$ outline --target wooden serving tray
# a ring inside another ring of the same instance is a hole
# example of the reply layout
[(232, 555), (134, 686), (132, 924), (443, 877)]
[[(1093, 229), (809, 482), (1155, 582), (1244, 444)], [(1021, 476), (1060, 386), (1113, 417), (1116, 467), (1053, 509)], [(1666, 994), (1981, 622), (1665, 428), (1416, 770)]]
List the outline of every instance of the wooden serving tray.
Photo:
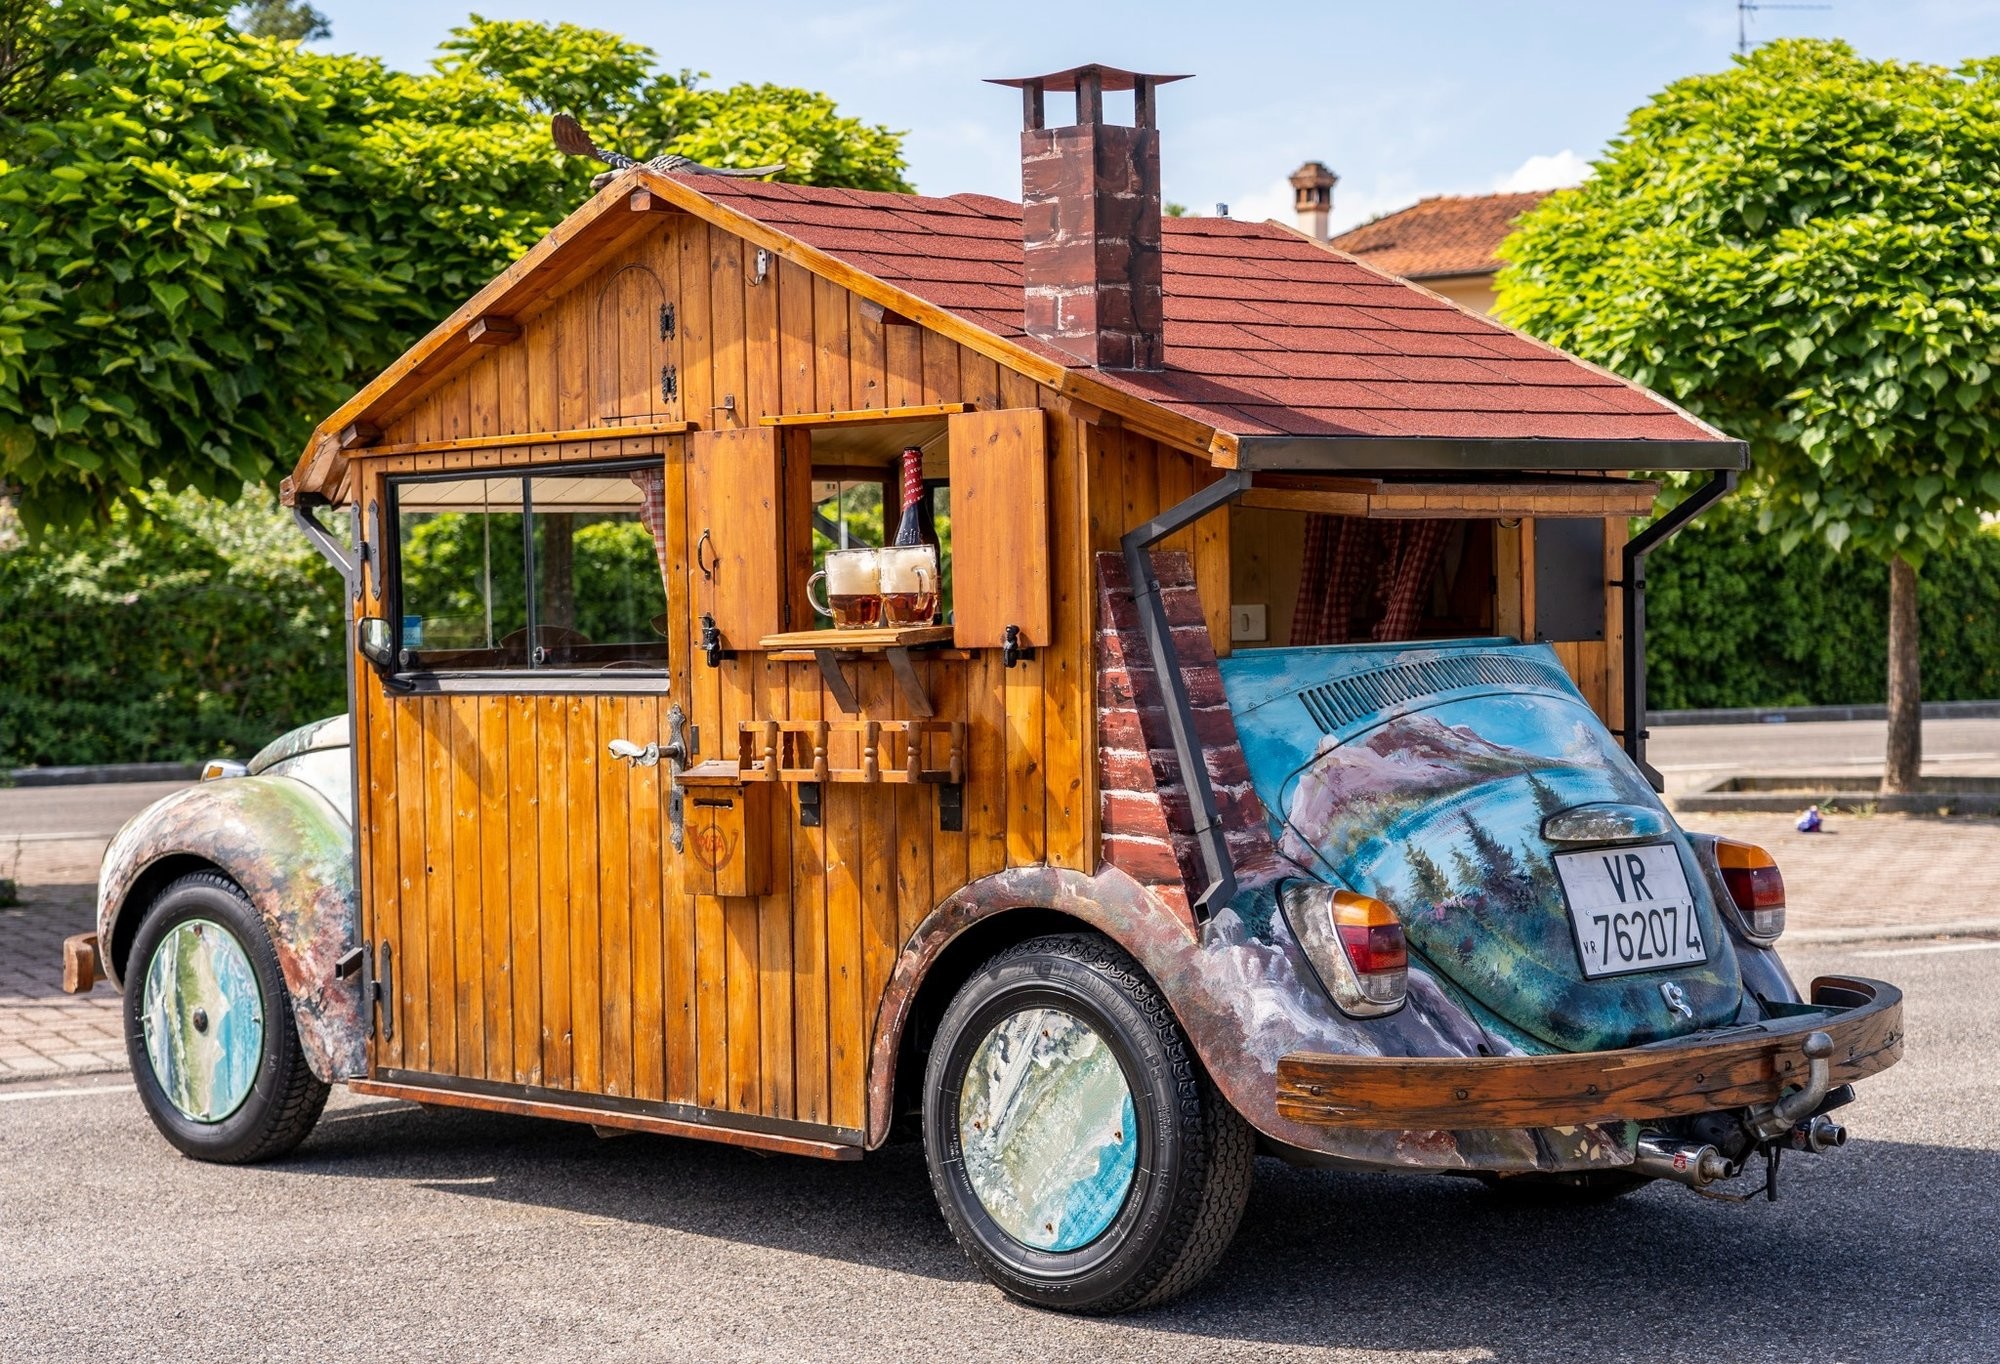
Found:
[(947, 643), (953, 638), (953, 627), (949, 625), (840, 630), (830, 629), (788, 632), (762, 637), (758, 647), (763, 650), (833, 650), (842, 652), (875, 651)]

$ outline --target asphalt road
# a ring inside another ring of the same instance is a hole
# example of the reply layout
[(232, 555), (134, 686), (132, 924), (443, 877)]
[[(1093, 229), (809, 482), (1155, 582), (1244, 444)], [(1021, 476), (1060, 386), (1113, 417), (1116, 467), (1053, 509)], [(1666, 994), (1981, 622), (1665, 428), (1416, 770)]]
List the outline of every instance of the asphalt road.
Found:
[(162, 797), (188, 784), (178, 781), (0, 788), (0, 848), (19, 836), (33, 840), (107, 838), (135, 814)]
[[(1879, 775), (1884, 760), (1886, 725), (1881, 721), (1771, 723), (1651, 727), (1647, 754), (1673, 792), (1725, 773), (1841, 775), (1865, 771)], [(2000, 774), (2000, 718), (1941, 718), (1928, 720), (1923, 725), (1924, 769), (1928, 776)]]
[(186, 1162), (155, 1136), (129, 1089), (99, 1076), (57, 1093), (0, 1086), (0, 1358), (767, 1360), (1203, 1360), (1954, 1361), (2000, 1358), (2000, 1019), (1990, 986), (2000, 943), (1802, 949), (1792, 955), (1800, 976), (1840, 968), (1897, 980), (1909, 993), (1909, 1055), (1845, 1112), (1856, 1139), (1842, 1152), (1788, 1161), (1783, 1202), (1725, 1205), (1657, 1186), (1607, 1207), (1521, 1209), (1460, 1180), (1332, 1174), (1261, 1162), (1247, 1222), (1220, 1270), (1188, 1299), (1115, 1322), (1076, 1319), (1015, 1306), (971, 1273), (934, 1208), (917, 1151), (904, 1146), (846, 1166), (643, 1136), (601, 1141), (586, 1129), (339, 1097), (305, 1148), (276, 1166), (234, 1170)]

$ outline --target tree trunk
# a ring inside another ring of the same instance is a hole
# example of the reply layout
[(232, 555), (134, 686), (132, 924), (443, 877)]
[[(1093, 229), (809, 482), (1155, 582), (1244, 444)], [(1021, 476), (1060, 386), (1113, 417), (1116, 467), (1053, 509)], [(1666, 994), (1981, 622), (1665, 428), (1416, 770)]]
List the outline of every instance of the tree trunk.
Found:
[(1888, 717), (1883, 793), (1904, 793), (1917, 791), (1921, 767), (1921, 697), (1916, 569), (1900, 556), (1890, 557), (1890, 589), (1888, 623), (1887, 701)]

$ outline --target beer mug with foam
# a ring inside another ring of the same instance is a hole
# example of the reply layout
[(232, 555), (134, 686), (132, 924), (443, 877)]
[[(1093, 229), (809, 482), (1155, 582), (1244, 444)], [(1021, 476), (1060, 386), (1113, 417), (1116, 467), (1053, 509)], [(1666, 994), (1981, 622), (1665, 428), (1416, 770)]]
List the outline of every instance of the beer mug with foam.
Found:
[[(864, 629), (881, 625), (883, 606), (880, 559), (881, 551), (871, 548), (829, 551), (823, 570), (813, 575), (807, 586), (808, 601), (817, 613), (831, 618), (836, 629)], [(825, 598), (823, 602), (814, 596), (813, 587), (823, 580), (825, 585)]]
[(930, 545), (886, 547), (879, 552), (883, 624), (890, 626), (919, 626), (933, 624), (937, 613), (939, 580), (937, 549)]

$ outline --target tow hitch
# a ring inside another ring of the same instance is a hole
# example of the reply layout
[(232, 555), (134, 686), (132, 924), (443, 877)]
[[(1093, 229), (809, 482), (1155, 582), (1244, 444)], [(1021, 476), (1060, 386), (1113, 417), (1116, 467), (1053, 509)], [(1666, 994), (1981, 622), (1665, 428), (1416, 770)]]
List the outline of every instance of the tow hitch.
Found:
[(1729, 1201), (1749, 1201), (1756, 1193), (1729, 1193), (1710, 1186), (1740, 1176), (1751, 1152), (1761, 1153), (1765, 1160), (1764, 1198), (1776, 1202), (1780, 1159), (1786, 1149), (1817, 1154), (1846, 1144), (1847, 1129), (1825, 1115), (1824, 1109), (1845, 1101), (1839, 1094), (1827, 1105), (1831, 1076), (1832, 1038), (1816, 1030), (1803, 1039), (1800, 1050), (1810, 1065), (1804, 1086), (1769, 1103), (1742, 1110), (1739, 1135), (1727, 1144), (1741, 1153), (1736, 1159), (1712, 1142), (1688, 1140), (1653, 1131), (1641, 1132), (1635, 1151), (1633, 1169), (1639, 1173), (1680, 1183), (1704, 1196)]

